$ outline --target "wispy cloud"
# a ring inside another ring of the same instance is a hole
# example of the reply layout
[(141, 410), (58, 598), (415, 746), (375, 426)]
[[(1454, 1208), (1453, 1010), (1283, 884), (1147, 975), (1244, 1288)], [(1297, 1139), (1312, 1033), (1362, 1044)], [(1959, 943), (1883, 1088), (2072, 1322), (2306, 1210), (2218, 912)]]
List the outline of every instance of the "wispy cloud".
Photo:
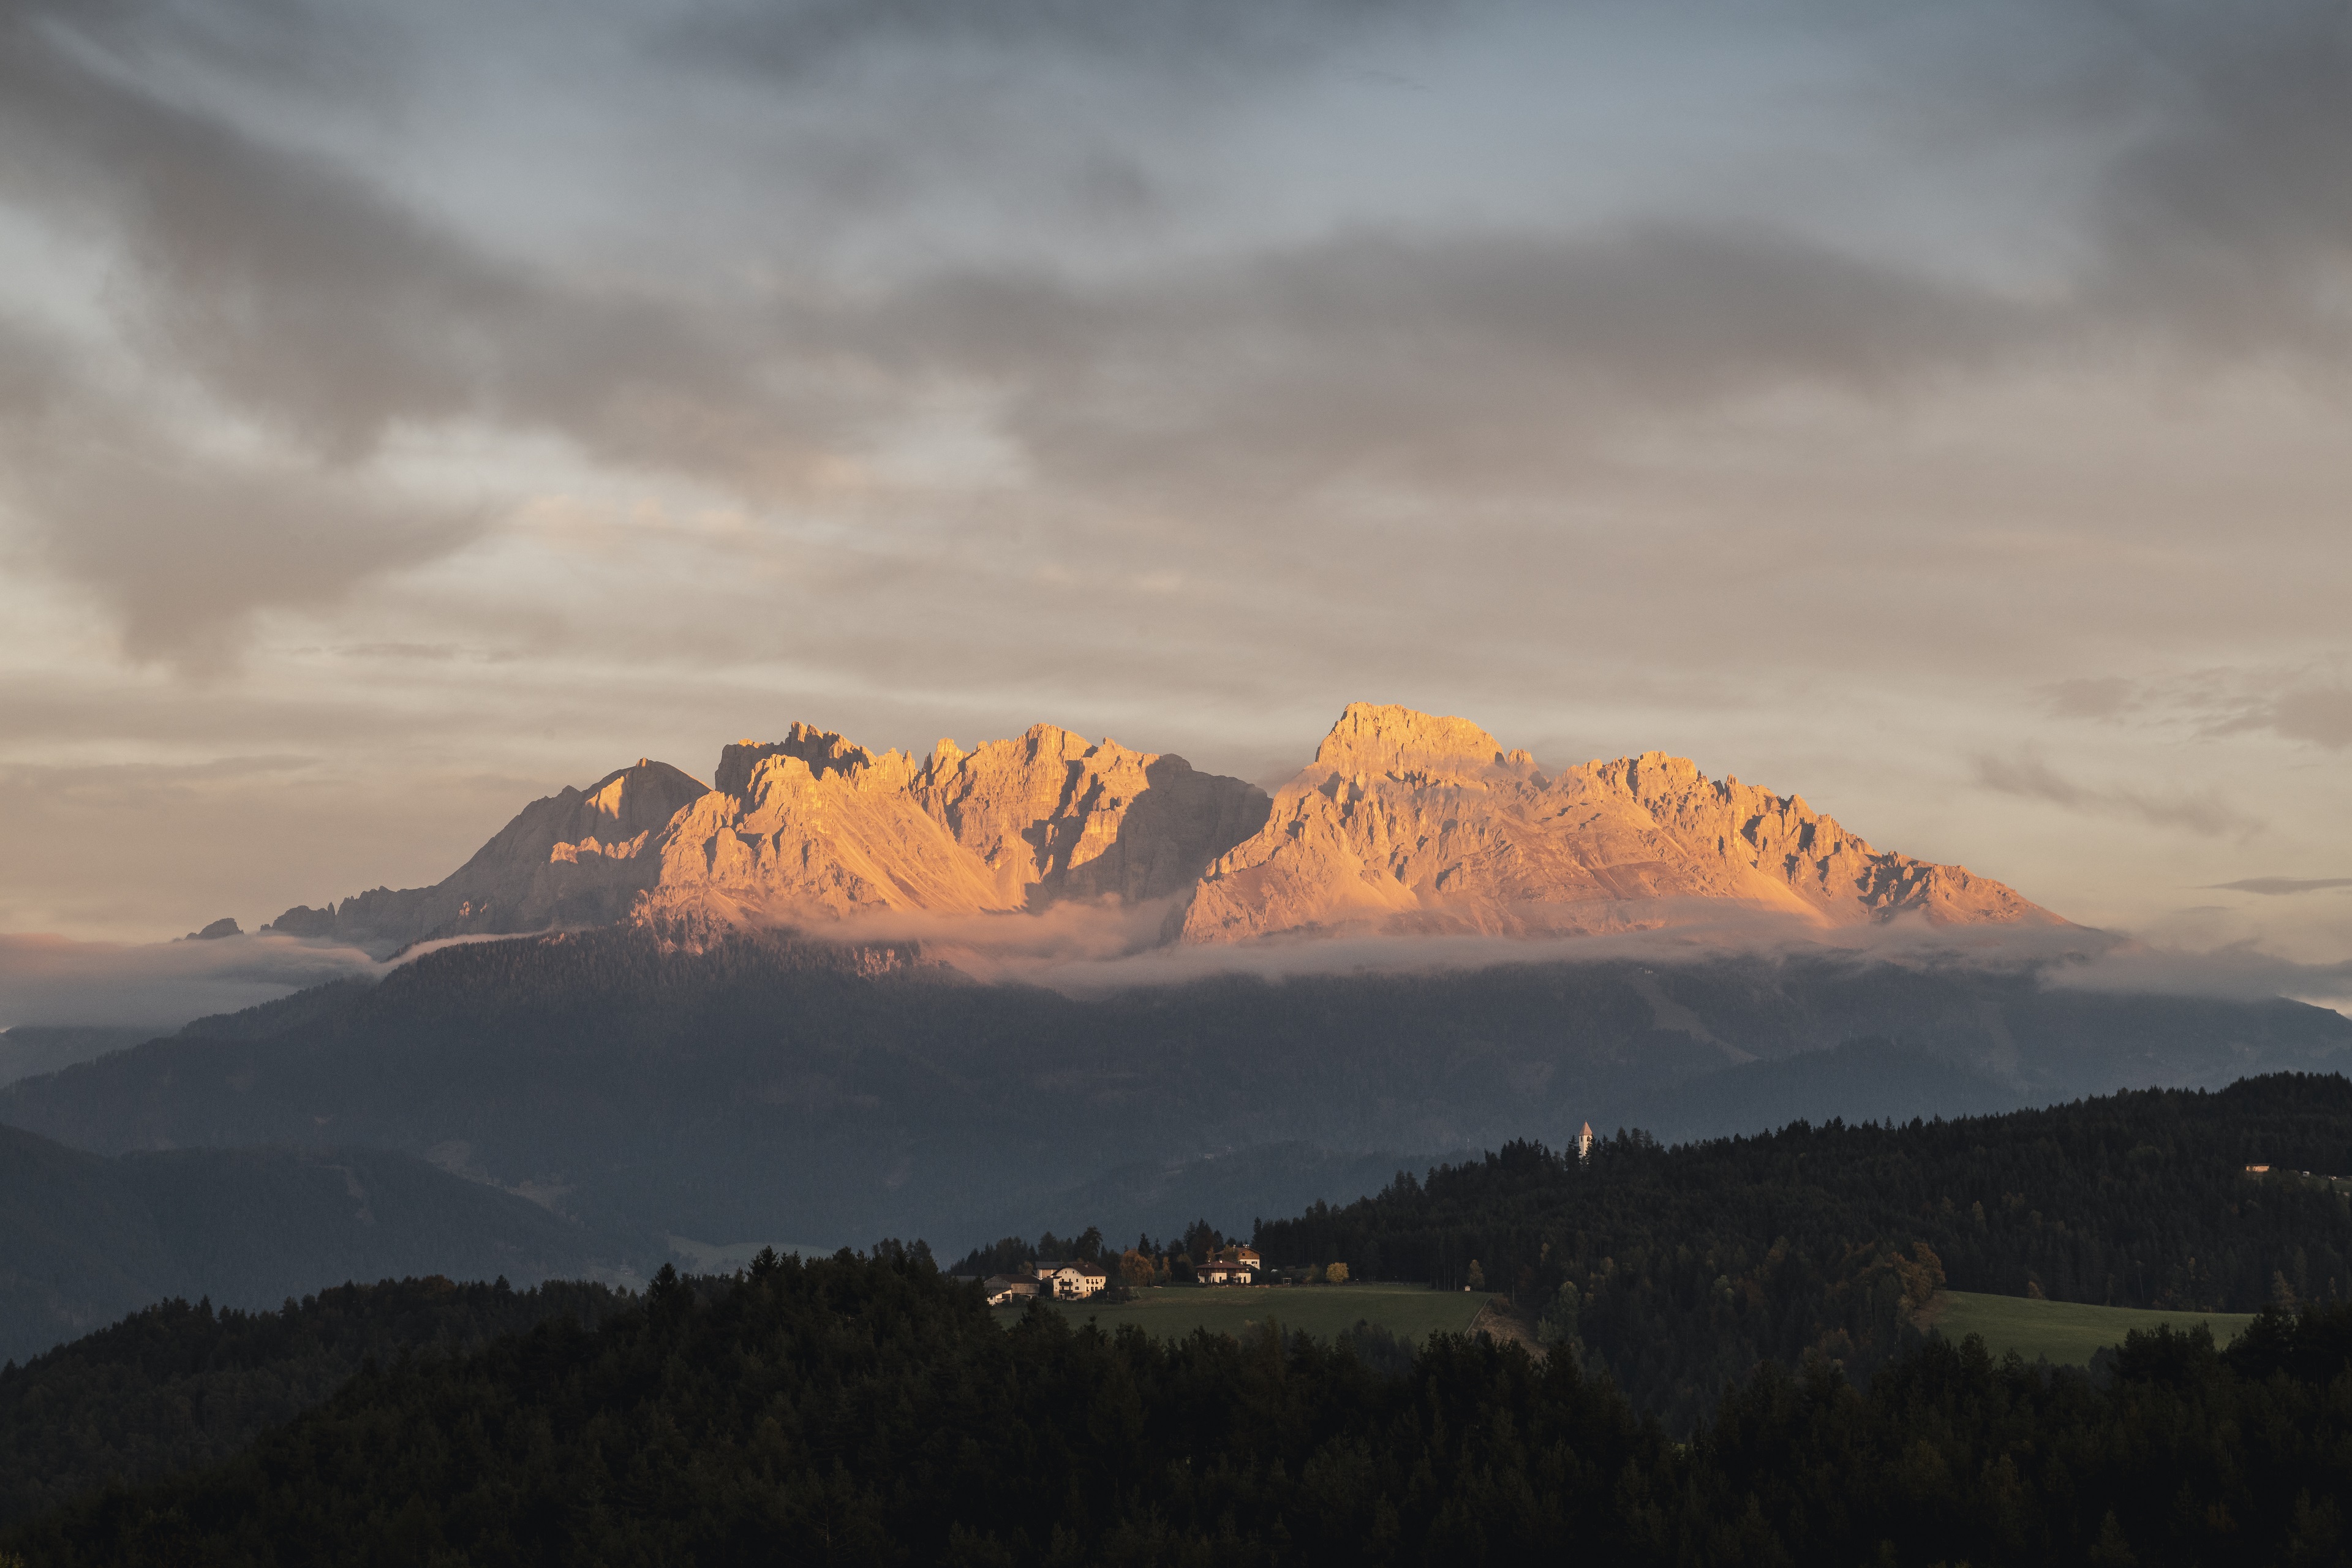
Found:
[(2208, 837), (2250, 837), (2262, 831), (2264, 823), (2233, 807), (2214, 790), (2189, 793), (2158, 793), (2129, 786), (2095, 787), (2079, 784), (2062, 775), (2038, 756), (2024, 752), (2009, 757), (1983, 753), (1975, 760), (1976, 778), (1980, 786), (2006, 795), (2049, 803), (2086, 815), (2137, 820), (2153, 826), (2179, 830)]
[[(1982, 863), (2035, 802), (2213, 838), (2268, 828), (2282, 866), (2336, 828), (2280, 753), (2352, 747), (2340, 645), (2352, 212), (2352, 24), (2334, 0), (2213, 11), (2179, 4), (1637, 7), (1600, 0), (626, 0), (583, 9), (540, 0), (21, 0), (0, 20), (0, 747), (34, 763), (318, 748), (313, 839), (131, 812), (59, 840), (32, 911), (174, 878), (189, 921), (320, 897), (319, 844), (340, 810), (365, 880), (441, 875), (501, 808), (436, 798), (428, 772), (575, 782), (625, 759), (811, 714), (889, 744), (1052, 721), (1143, 736), (1234, 772), (1307, 748), (1340, 702), (1378, 691), (1628, 752), (1661, 745), (1953, 836), (1904, 846)], [(1969, 825), (1908, 808), (1958, 770), (1941, 736), (1987, 732), (2016, 746), (2081, 722), (2102, 723), (2096, 779), (1996, 758)], [(2193, 780), (2158, 771), (2180, 733), (2212, 741)], [(2046, 863), (2011, 875), (2062, 908), (2075, 890)], [(300, 816), (257, 783), (238, 822)], [(2220, 674), (2151, 677), (2188, 648)], [(2144, 902), (2172, 898), (2179, 871), (2147, 872)], [(2002, 707), (2038, 679), (2041, 713)]]
[(379, 973), (382, 968), (356, 949), (320, 945), (267, 935), (141, 944), (72, 942), (56, 937), (0, 933), (0, 1028), (26, 1025), (133, 1025), (172, 1027), (208, 1014), (235, 1011), (328, 981)]
[(2298, 685), (2271, 697), (2250, 703), (2241, 712), (2212, 726), (2214, 734), (2267, 731), (2290, 740), (2300, 741), (2337, 751), (2352, 745), (2352, 688), (2337, 685)]
[(2135, 679), (2115, 676), (2074, 679), (2041, 687), (2046, 712), (2055, 718), (2137, 723), (2179, 729), (2208, 738), (2262, 733), (2337, 751), (2352, 745), (2352, 689), (2331, 664), (2314, 667), (2211, 668), (2181, 674)]
[(2352, 878), (2302, 879), (2284, 877), (2259, 877), (2221, 883), (2207, 885), (2208, 890), (2232, 890), (2267, 896), (2285, 896), (2352, 887)]

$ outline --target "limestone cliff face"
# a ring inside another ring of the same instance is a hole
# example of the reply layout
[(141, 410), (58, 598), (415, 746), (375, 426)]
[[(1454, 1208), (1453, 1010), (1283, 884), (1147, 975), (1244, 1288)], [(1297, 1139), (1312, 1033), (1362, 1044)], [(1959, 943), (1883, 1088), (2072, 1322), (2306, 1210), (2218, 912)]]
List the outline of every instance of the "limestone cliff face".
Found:
[(1795, 797), (1702, 775), (1692, 763), (1654, 752), (1548, 773), (1472, 723), (1391, 707), (1350, 706), (1305, 769), (1273, 798), (1244, 781), (1195, 772), (1181, 757), (1141, 752), (1046, 725), (968, 751), (945, 739), (925, 758), (868, 751), (833, 732), (794, 723), (781, 741), (727, 745), (709, 786), (650, 760), (530, 805), (448, 879), (431, 888), (369, 892), (326, 910), (289, 910), (274, 930), (337, 936), (387, 950), (433, 937), (642, 921), (823, 925), (879, 912), (1005, 916), (1066, 900), (1170, 901), (1183, 942), (1221, 942), (1329, 931), (1576, 933), (1677, 924), (1722, 908), (1765, 910), (1828, 928), (1916, 911), (1937, 923), (2054, 921), (2009, 889), (1957, 868), (1880, 852)]
[(834, 736), (795, 726), (786, 742), (768, 745), (747, 742), (727, 747), (717, 775), (724, 784), (678, 815), (661, 846), (659, 886), (642, 908), (649, 913), (696, 912), (774, 922), (837, 919), (863, 912), (902, 911), (966, 914), (1018, 909), (984, 866), (925, 810), (911, 789), (916, 766), (897, 751), (873, 755)]
[(571, 786), (529, 805), (453, 875), (432, 887), (394, 890), (381, 887), (319, 910), (297, 905), (267, 928), (288, 934), (331, 936), (386, 951), (427, 939), (462, 934), (524, 932), (557, 927), (609, 923), (626, 916), (640, 891), (653, 885), (658, 869), (654, 843), (682, 807), (707, 794), (707, 786), (667, 763), (643, 760), (609, 773), (584, 791)]
[(1133, 752), (1108, 739), (1097, 744), (1048, 724), (968, 752), (949, 740), (920, 762), (894, 751), (875, 753), (836, 734), (795, 722), (781, 741), (726, 745), (709, 788), (667, 764), (641, 761), (583, 792), (573, 788), (530, 805), (451, 878), (431, 888), (373, 890), (324, 910), (289, 909), (271, 928), (293, 935), (333, 935), (387, 951), (429, 938), (607, 923), (625, 918), (726, 923), (820, 923), (880, 911), (967, 915), (1035, 910), (1061, 899), (1147, 900), (1186, 891), (1207, 862), (1255, 833), (1264, 821), (1268, 797), (1253, 784), (1194, 771), (1181, 758)]
[(1729, 778), (1709, 781), (1689, 762), (1655, 753), (1545, 773), (1524, 752), (1507, 752), (1476, 725), (1397, 708), (1349, 706), (1307, 769), (1276, 793), (1265, 828), (1209, 866), (1181, 924), (1185, 942), (1213, 942), (1352, 929), (1391, 932), (1584, 933), (1677, 923), (1711, 904), (1777, 911), (1821, 927), (1857, 924), (1916, 910), (1936, 923), (2054, 922), (2054, 918), (1999, 883), (1874, 848), (1793, 795), (1781, 797)]
[(874, 754), (835, 734), (796, 724), (778, 743), (740, 742), (724, 750), (712, 793), (674, 823), (665, 845), (659, 889), (647, 908), (732, 911), (773, 921), (836, 918), (874, 910), (970, 914), (1038, 909), (1059, 900), (1116, 897), (1131, 902), (1183, 892), (1208, 861), (1253, 834), (1264, 821), (1266, 795), (1243, 781), (1196, 773), (1181, 758), (1144, 753), (1041, 723), (1016, 739), (988, 742), (969, 752), (945, 739), (921, 763), (894, 751)]
[(1181, 757), (1134, 752), (1108, 738), (1097, 745), (1055, 726), (1039, 724), (1017, 739), (987, 742), (970, 753), (942, 739), (913, 782), (921, 805), (1030, 908), (1060, 899), (1115, 896), (1131, 901), (1164, 897), (1188, 889), (1207, 862), (1247, 838), (1263, 826), (1269, 803), (1264, 792), (1240, 780), (1196, 772)]

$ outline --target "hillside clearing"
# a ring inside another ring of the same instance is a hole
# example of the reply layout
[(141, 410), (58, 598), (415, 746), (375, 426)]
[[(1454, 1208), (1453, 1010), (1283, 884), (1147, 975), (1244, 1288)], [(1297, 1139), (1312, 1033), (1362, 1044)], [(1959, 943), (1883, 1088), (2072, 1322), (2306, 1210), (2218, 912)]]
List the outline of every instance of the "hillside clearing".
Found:
[[(1328, 1339), (1366, 1321), (1403, 1339), (1417, 1341), (1433, 1331), (1463, 1332), (1490, 1299), (1486, 1293), (1439, 1291), (1413, 1284), (1353, 1283), (1340, 1286), (1208, 1288), (1196, 1286), (1173, 1286), (1139, 1289), (1132, 1302), (1107, 1304), (1095, 1300), (1055, 1301), (1051, 1304), (1075, 1322), (1096, 1321), (1107, 1331), (1131, 1323), (1161, 1340), (1182, 1340), (1199, 1327), (1237, 1338), (1268, 1320)], [(1010, 1324), (1025, 1308), (1009, 1307), (994, 1310), (999, 1321)]]
[(2086, 1365), (2099, 1348), (2119, 1343), (2133, 1330), (2150, 1330), (2165, 1322), (2184, 1331), (2201, 1323), (2210, 1328), (2217, 1344), (2224, 1346), (2253, 1319), (2250, 1313), (2207, 1313), (2121, 1308), (1948, 1290), (1938, 1297), (1927, 1325), (1955, 1342), (1972, 1333), (1979, 1335), (1996, 1356), (2013, 1349), (2030, 1361), (2044, 1356), (2054, 1364)]

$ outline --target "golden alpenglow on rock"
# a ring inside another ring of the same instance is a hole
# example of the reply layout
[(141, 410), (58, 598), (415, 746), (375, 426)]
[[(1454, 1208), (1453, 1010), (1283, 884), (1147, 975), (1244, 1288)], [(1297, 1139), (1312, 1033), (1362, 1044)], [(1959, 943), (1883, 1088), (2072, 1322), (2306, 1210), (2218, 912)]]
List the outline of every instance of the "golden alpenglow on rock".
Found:
[(650, 760), (530, 805), (454, 876), (433, 888), (368, 892), (329, 910), (289, 910), (276, 929), (394, 947), (427, 938), (683, 918), (723, 924), (823, 926), (880, 912), (1013, 917), (1063, 901), (1169, 905), (1168, 933), (1198, 944), (1329, 932), (1572, 934), (1685, 924), (1727, 909), (1771, 911), (1824, 929), (1916, 912), (1934, 923), (2061, 922), (2000, 883), (1874, 848), (1796, 797), (1704, 776), (1692, 763), (1654, 752), (1549, 773), (1466, 721), (1360, 703), (1346, 709), (1308, 766), (1270, 799), (1254, 784), (1047, 725), (968, 751), (945, 739), (925, 758), (866, 750), (835, 733), (795, 722), (781, 741), (726, 745), (709, 787)]
[(943, 740), (915, 782), (923, 807), (1034, 908), (1059, 898), (1116, 896), (1133, 902), (1186, 891), (1207, 862), (1255, 833), (1265, 821), (1269, 802), (1263, 791), (1238, 779), (1195, 772), (1181, 757), (1131, 752), (1108, 738), (1097, 746), (1069, 731), (1040, 723), (1019, 739), (988, 742), (968, 755)]
[(694, 912), (762, 922), (794, 922), (886, 910), (967, 914), (1013, 909), (987, 869), (923, 808), (912, 789), (917, 764), (896, 750), (874, 755), (834, 735), (795, 723), (784, 741), (768, 745), (746, 742), (725, 747), (713, 790), (677, 816), (662, 843), (660, 885), (642, 908), (648, 912)]
[(1546, 774), (1525, 752), (1509, 752), (1473, 723), (1360, 703), (1346, 710), (1309, 766), (1277, 792), (1266, 827), (1210, 865), (1182, 923), (1186, 942), (1230, 942), (1309, 931), (1582, 933), (1669, 924), (1694, 913), (1684, 901), (1704, 900), (1793, 915), (1820, 926), (1853, 925), (1915, 910), (1935, 923), (2058, 922), (2006, 887), (1955, 868), (1879, 852), (1796, 797), (1704, 776), (1691, 762), (1654, 752)]
[(644, 759), (607, 774), (584, 791), (571, 787), (530, 804), (449, 878), (433, 887), (395, 890), (381, 887), (318, 910), (296, 905), (266, 929), (294, 936), (331, 936), (386, 950), (436, 937), (482, 933), (507, 933), (610, 923), (628, 917), (642, 891), (654, 886), (659, 872), (659, 839), (680, 811), (707, 794), (709, 786), (667, 763)]
[(881, 910), (965, 914), (1034, 910), (1064, 898), (1149, 900), (1188, 889), (1205, 863), (1255, 832), (1265, 818), (1265, 793), (1237, 779), (1198, 773), (1182, 758), (1139, 752), (1041, 723), (1018, 739), (986, 742), (969, 753), (946, 739), (921, 763), (894, 751), (876, 756), (834, 734), (795, 724), (782, 742), (727, 746), (715, 777), (718, 787), (677, 818), (662, 848), (661, 887), (645, 908), (794, 921)]

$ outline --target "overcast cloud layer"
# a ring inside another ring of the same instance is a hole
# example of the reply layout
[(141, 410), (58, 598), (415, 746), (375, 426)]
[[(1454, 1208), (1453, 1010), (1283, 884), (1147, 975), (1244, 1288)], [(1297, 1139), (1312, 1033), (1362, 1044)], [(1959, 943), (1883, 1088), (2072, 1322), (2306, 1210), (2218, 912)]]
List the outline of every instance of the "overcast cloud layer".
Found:
[(650, 753), (706, 777), (720, 742), (809, 720), (878, 746), (983, 740), (1045, 720), (1258, 779), (1288, 773), (1350, 699), (1463, 713), (1553, 763), (1660, 747), (1808, 799), (1884, 847), (1971, 866), (2072, 918), (2198, 949), (2241, 943), (2304, 964), (2352, 956), (2347, 588), (2352, 588), (2352, 16), (2340, 5), (1764, 4), (1731, 8), (1383, 0), (928, 0), (343, 6), (297, 0), (34, 0), (0, 10), (0, 928), (131, 942), (448, 871), (525, 801)]

